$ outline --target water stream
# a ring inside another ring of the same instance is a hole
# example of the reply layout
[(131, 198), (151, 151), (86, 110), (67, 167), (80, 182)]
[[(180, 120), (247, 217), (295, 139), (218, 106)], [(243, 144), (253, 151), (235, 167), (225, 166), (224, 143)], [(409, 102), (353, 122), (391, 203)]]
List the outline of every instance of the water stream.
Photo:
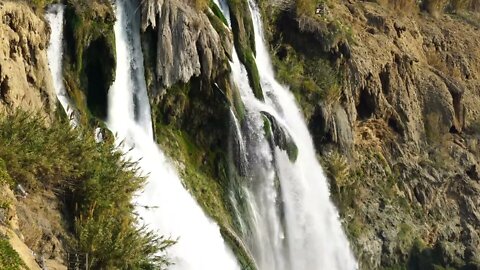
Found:
[[(359, 268), (341, 226), (338, 213), (331, 201), (326, 177), (317, 159), (312, 140), (300, 109), (297, 105), (294, 97), (287, 88), (276, 81), (267, 48), (264, 40), (262, 20), (256, 2), (249, 0), (249, 7), (254, 25), (256, 49), (256, 61), (265, 98), (264, 102), (257, 99), (248, 83), (247, 73), (234, 50), (232, 60), (232, 79), (237, 86), (246, 109), (246, 116), (241, 129), (243, 143), (247, 152), (247, 179), (244, 185), (248, 216), (242, 216), (250, 226), (244, 236), (255, 257), (256, 262), (261, 270), (316, 270), (320, 269), (339, 270), (350, 270)], [(263, 112), (270, 114), (275, 120), (292, 138), (298, 149), (298, 157), (293, 163), (286, 152), (277, 147), (272, 148), (265, 137)], [(219, 3), (228, 20), (230, 16), (225, 4)], [(238, 201), (234, 201), (237, 210), (240, 207)]]

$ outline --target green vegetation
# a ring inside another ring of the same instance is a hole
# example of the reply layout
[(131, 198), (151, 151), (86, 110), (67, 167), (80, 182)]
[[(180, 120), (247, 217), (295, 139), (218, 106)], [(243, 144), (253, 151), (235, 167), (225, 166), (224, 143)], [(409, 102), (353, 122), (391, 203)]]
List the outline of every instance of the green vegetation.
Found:
[(92, 269), (106, 269), (117, 268), (140, 269), (163, 268), (167, 263), (166, 259), (157, 253), (174, 243), (157, 236), (143, 227), (137, 227), (137, 220), (131, 202), (133, 193), (143, 185), (144, 179), (136, 176), (136, 164), (122, 159), (122, 154), (116, 151), (113, 143), (107, 141), (99, 144), (95, 143), (93, 130), (79, 127), (74, 130), (70, 128), (67, 119), (60, 119), (47, 126), (41, 118), (33, 114), (18, 111), (12, 115), (0, 116), (0, 158), (4, 161), (7, 172), (16, 183), (21, 183), (31, 194), (46, 189), (55, 190), (58, 195), (66, 197), (66, 207), (74, 218), (70, 223), (75, 226), (76, 243), (72, 243), (72, 248), (90, 254)]
[(298, 148), (288, 131), (278, 123), (274, 116), (266, 112), (262, 112), (264, 120), (264, 129), (265, 135), (270, 144), (271, 150), (276, 146), (285, 151), (289, 157), (290, 161), (295, 162), (298, 156)]
[(99, 0), (92, 1), (88, 0), (74, 1), (76, 0), (69, 0), (66, 5), (65, 16), (66, 23), (65, 28), (66, 51), (64, 59), (64, 73), (66, 88), (70, 96), (75, 103), (76, 107), (80, 113), (80, 118), (83, 124), (91, 122), (95, 122), (94, 118), (105, 119), (107, 114), (106, 110), (107, 98), (107, 92), (114, 80), (116, 60), (115, 45), (115, 39), (113, 27), (115, 20), (113, 9), (109, 1)]
[(5, 161), (4, 160), (0, 158), (0, 186), (7, 184), (7, 185), (12, 186), (13, 186), (14, 182), (7, 170)]
[[(228, 23), (220, 8), (216, 4), (213, 0), (210, 0), (209, 5), (210, 8), (215, 15), (216, 16), (225, 24), (223, 25), (228, 25)], [(218, 30), (215, 26), (215, 28), (217, 31), (218, 33)]]
[(325, 171), (337, 193), (340, 194), (342, 190), (348, 188), (354, 184), (355, 178), (350, 176), (350, 167), (347, 158), (336, 151), (332, 151), (327, 155), (322, 158), (322, 164)]
[(7, 270), (16, 270), (25, 269), (25, 265), (18, 254), (12, 247), (9, 242), (8, 239), (1, 235), (0, 236), (0, 269)]
[(249, 12), (248, 4), (246, 0), (230, 0), (228, 1), (231, 17), (232, 29), (234, 36), (234, 44), (240, 61), (246, 68), (250, 85), (256, 97), (261, 100), (264, 99), (259, 76), (259, 72), (256, 65), (255, 58), (255, 39), (252, 19)]
[(200, 78), (193, 78), (187, 83), (178, 83), (167, 90), (157, 104), (152, 105), (152, 113), (154, 117), (156, 138), (167, 156), (178, 162), (177, 168), (185, 185), (208, 215), (218, 223), (225, 240), (234, 251), (241, 265), (245, 267), (252, 264), (252, 260), (239, 239), (238, 230), (239, 226), (235, 217), (235, 210), (229, 197), (231, 190), (237, 190), (233, 179), (229, 177), (228, 141), (230, 122), (230, 102), (234, 103), (235, 98), (233, 93), (221, 83), (221, 78), (217, 78), (218, 87), (204, 83)]
[[(215, 123), (222, 120), (209, 121), (206, 115), (200, 116), (207, 107), (199, 97), (195, 96), (196, 92), (200, 90), (199, 86), (195, 81), (185, 84), (178, 84), (168, 89), (164, 98), (164, 102), (157, 107), (153, 107), (155, 118), (156, 128), (155, 132), (158, 142), (166, 152), (168, 156), (183, 163), (184, 169), (180, 171), (187, 187), (193, 194), (206, 212), (220, 223), (230, 227), (232, 223), (230, 215), (226, 208), (227, 202), (221, 198), (226, 198), (225, 193), (227, 175), (226, 168), (226, 151), (224, 147), (208, 147), (209, 141), (216, 138), (215, 134), (207, 133), (207, 128), (214, 128)], [(196, 127), (197, 121), (202, 121), (203, 127)], [(229, 130), (226, 125), (215, 130)], [(210, 123), (211, 127), (205, 127), (205, 123)], [(183, 125), (184, 121), (189, 124)], [(190, 112), (195, 113), (190, 116)], [(197, 109), (190, 111), (191, 108)], [(214, 115), (220, 117), (222, 115)]]
[[(281, 53), (278, 52), (274, 53), (273, 63), (276, 69), (276, 75), (280, 82), (290, 85), (290, 89), (294, 94), (297, 100), (300, 104), (307, 118), (313, 114), (315, 107), (319, 100), (323, 100), (325, 105), (331, 107), (339, 102), (341, 95), (341, 90), (338, 73), (334, 70), (329, 62), (320, 58), (309, 58), (296, 52), (291, 46), (285, 45)], [(283, 57), (278, 57), (280, 53)]]

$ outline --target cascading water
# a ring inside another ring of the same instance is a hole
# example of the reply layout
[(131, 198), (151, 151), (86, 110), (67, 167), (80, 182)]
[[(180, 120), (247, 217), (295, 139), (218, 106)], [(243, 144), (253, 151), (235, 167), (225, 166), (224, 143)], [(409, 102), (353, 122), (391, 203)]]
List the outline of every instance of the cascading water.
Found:
[[(238, 88), (247, 112), (243, 125), (243, 136), (236, 139), (243, 139), (247, 153), (248, 182), (245, 186), (246, 201), (250, 217), (242, 217), (250, 223), (250, 233), (244, 236), (254, 255), (260, 270), (316, 270), (320, 269), (337, 270), (350, 270), (359, 268), (341, 226), (337, 212), (330, 200), (327, 180), (316, 158), (314, 147), (305, 122), (292, 94), (275, 80), (268, 52), (264, 43), (262, 23), (259, 10), (254, 1), (248, 0), (254, 26), (257, 68), (261, 71), (260, 78), (265, 98), (265, 103), (256, 99), (249, 85), (246, 70), (240, 63), (237, 54), (233, 51), (232, 77)], [(298, 149), (298, 155), (295, 162), (292, 162), (286, 152), (277, 147), (272, 147), (265, 138), (264, 123), (265, 119), (261, 116), (266, 112), (290, 134)], [(230, 19), (228, 9), (223, 2), (220, 6), (226, 18)]]
[[(140, 36), (139, 15), (135, 12), (139, 2), (132, 0), (117, 0), (115, 4), (117, 19), (114, 28), (116, 40), (117, 61), (116, 74), (116, 79), (109, 92), (108, 128), (116, 135), (116, 141), (119, 145), (120, 150), (124, 151), (126, 158), (137, 162), (142, 174), (147, 175), (147, 182), (143, 192), (139, 193), (135, 200), (136, 210), (140, 217), (142, 223), (146, 224), (149, 228), (168, 237), (178, 238), (178, 242), (167, 251), (167, 255), (174, 264), (168, 269), (177, 270), (235, 270), (239, 269), (235, 258), (222, 239), (218, 226), (205, 215), (200, 207), (184, 188), (179, 177), (153, 139), (150, 109), (144, 80), (143, 59), (140, 43)], [(52, 29), (50, 46), (48, 55), (52, 74), (54, 79), (57, 96), (67, 112), (71, 108), (68, 102), (63, 102), (65, 95), (61, 65), (62, 49), (63, 7), (55, 4), (47, 15)]]
[(71, 103), (66, 92), (63, 80), (62, 60), (63, 56), (63, 39), (64, 5), (56, 4), (51, 6), (46, 13), (46, 17), (51, 29), (51, 34), (47, 51), (49, 67), (52, 75), (53, 83), (57, 98), (67, 114), (70, 118), (70, 122), (72, 126), (77, 126), (77, 120)]
[(141, 170), (148, 175), (147, 182), (143, 192), (136, 197), (137, 210), (144, 223), (154, 230), (165, 235), (179, 238), (177, 244), (170, 248), (168, 256), (173, 260), (174, 264), (170, 269), (186, 270), (201, 269), (207, 270), (214, 269), (239, 269), (236, 260), (225, 244), (220, 234), (218, 226), (205, 215), (200, 207), (183, 186), (181, 180), (156, 144), (153, 139), (149, 105), (144, 79), (143, 60), (140, 43), (140, 16), (135, 12), (138, 2), (130, 0), (117, 0), (116, 5), (117, 20), (114, 27), (116, 39), (117, 61), (116, 79), (109, 93), (108, 127), (117, 134), (117, 142), (122, 141), (127, 157), (133, 160), (139, 160), (138, 164)]

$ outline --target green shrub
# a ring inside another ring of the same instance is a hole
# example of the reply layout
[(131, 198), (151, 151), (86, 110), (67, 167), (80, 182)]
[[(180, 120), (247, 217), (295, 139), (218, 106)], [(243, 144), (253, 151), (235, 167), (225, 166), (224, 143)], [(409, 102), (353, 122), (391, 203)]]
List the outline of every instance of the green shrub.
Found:
[(340, 193), (340, 189), (346, 188), (350, 186), (354, 183), (355, 179), (354, 177), (350, 177), (350, 168), (349, 163), (346, 157), (335, 151), (333, 151), (326, 156), (323, 163), (326, 173), (333, 182), (337, 191), (335, 192)]
[(4, 236), (0, 235), (0, 269), (7, 270), (16, 270), (25, 269), (25, 265), (18, 254), (12, 247), (9, 242)]
[(4, 160), (0, 158), (0, 187), (5, 184), (12, 186), (14, 182), (13, 181), (7, 170), (5, 161)]
[(131, 201), (135, 191), (142, 187), (144, 179), (136, 176), (136, 164), (123, 160), (122, 154), (116, 151), (113, 143), (107, 141), (99, 144), (95, 143), (93, 130), (80, 127), (73, 130), (66, 119), (56, 121), (47, 126), (43, 119), (34, 114), (17, 112), (12, 115), (0, 116), (0, 159), (4, 160), (8, 174), (17, 182), (22, 184), (31, 193), (43, 189), (53, 190), (66, 198), (66, 205), (75, 219), (68, 221), (74, 225), (78, 242), (75, 248), (82, 252), (90, 254), (92, 269), (109, 268), (128, 266), (129, 269), (142, 269), (148, 266), (163, 268), (166, 264), (166, 258), (156, 255), (174, 242), (156, 236), (144, 228), (138, 228)]
[[(298, 16), (312, 16), (315, 14), (316, 6), (320, 3), (316, 3), (319, 1), (313, 0), (296, 0), (296, 12)], [(325, 1), (321, 1), (319, 2), (323, 2)]]
[(277, 79), (281, 82), (289, 85), (297, 100), (300, 104), (307, 118), (313, 113), (315, 104), (320, 100), (324, 101), (324, 104), (331, 106), (337, 104), (341, 96), (341, 90), (338, 73), (333, 68), (329, 62), (316, 56), (308, 60), (305, 56), (299, 55), (290, 47), (286, 47), (285, 52), (286, 56), (281, 58), (277, 57), (273, 57), (273, 63), (275, 67)]

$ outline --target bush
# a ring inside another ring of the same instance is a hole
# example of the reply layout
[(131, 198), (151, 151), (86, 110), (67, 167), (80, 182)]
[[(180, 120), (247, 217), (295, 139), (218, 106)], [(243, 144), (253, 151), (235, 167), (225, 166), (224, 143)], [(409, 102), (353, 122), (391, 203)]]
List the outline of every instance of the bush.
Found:
[[(318, 1), (310, 0), (296, 0), (296, 12), (298, 16), (303, 15), (308, 16), (312, 16), (315, 14), (316, 6), (320, 3), (315, 3)], [(324, 1), (319, 1), (322, 2)]]
[(11, 246), (8, 240), (4, 236), (0, 235), (0, 269), (11, 270), (16, 270), (25, 269), (25, 265), (18, 254)]
[(276, 70), (276, 77), (281, 82), (289, 85), (297, 100), (301, 105), (307, 118), (313, 113), (315, 104), (321, 99), (326, 105), (331, 106), (337, 104), (341, 96), (341, 88), (338, 74), (329, 62), (323, 59), (316, 57), (309, 59), (302, 55), (298, 55), (292, 47), (285, 48), (285, 56), (280, 59), (276, 54), (274, 54), (273, 63)]
[(331, 179), (335, 186), (337, 194), (338, 192), (339, 194), (341, 189), (351, 186), (354, 183), (355, 179), (354, 177), (350, 177), (350, 168), (349, 163), (346, 157), (335, 151), (333, 151), (326, 156), (323, 163), (326, 173), (330, 179)]
[(163, 268), (167, 259), (157, 254), (173, 243), (157, 236), (144, 228), (138, 226), (131, 202), (134, 192), (143, 186), (144, 179), (136, 176), (136, 164), (122, 160), (123, 155), (115, 150), (113, 143), (108, 142), (97, 144), (94, 139), (94, 130), (78, 128), (72, 131), (67, 119), (56, 121), (47, 126), (42, 118), (30, 113), (17, 112), (12, 115), (0, 116), (0, 159), (5, 160), (5, 168), (12, 179), (26, 187), (30, 193), (43, 189), (55, 190), (59, 195), (65, 196), (67, 207), (76, 219), (68, 221), (76, 226), (77, 246), (78, 251), (90, 254), (92, 269), (109, 268), (122, 268), (126, 266), (130, 269), (141, 269), (150, 267)]

